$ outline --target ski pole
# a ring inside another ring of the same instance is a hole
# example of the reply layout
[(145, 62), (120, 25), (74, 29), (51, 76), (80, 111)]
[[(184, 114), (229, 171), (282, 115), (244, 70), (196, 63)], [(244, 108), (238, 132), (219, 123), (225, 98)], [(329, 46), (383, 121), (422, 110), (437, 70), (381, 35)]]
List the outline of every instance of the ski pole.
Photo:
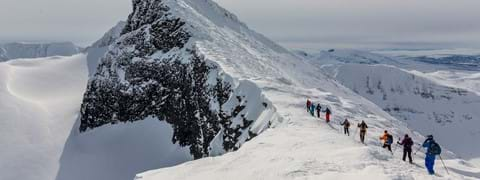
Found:
[(444, 167), (448, 175), (449, 174), (450, 176), (448, 169), (445, 164), (442, 157), (441, 156), (440, 154), (439, 156)]
[[(395, 146), (393, 151), (392, 154), (394, 154), (398, 148), (399, 144), (398, 146), (398, 141), (396, 144), (395, 142)], [(400, 137), (399, 140), (400, 142)]]
[(392, 152), (393, 157), (394, 156), (397, 149), (397, 145), (395, 146), (394, 147), (394, 148)]
[(422, 147), (419, 143), (418, 145), (421, 146), (415, 151), (414, 155), (418, 154), (416, 153), (419, 152)]

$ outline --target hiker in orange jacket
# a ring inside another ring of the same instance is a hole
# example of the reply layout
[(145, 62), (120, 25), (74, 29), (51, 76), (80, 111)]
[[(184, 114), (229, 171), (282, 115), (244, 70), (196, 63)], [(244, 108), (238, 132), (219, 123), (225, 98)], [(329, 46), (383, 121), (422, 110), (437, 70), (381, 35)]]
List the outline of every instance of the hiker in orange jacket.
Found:
[(388, 133), (389, 132), (385, 130), (383, 135), (380, 138), (381, 141), (382, 139), (383, 143), (383, 148), (387, 148), (390, 152), (392, 152), (391, 145), (393, 142), (393, 136)]

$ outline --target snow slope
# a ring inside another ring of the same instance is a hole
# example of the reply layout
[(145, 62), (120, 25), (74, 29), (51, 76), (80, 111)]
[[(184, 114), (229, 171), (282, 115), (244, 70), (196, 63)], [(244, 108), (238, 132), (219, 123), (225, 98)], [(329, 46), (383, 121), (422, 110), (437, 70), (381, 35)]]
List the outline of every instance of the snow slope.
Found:
[(472, 71), (456, 71), (452, 70), (446, 71), (444, 70), (432, 72), (423, 72), (412, 70), (411, 73), (427, 78), (440, 84), (444, 84), (451, 87), (456, 87), (468, 90), (477, 94), (480, 95), (480, 73)]
[(70, 42), (65, 42), (61, 43), (46, 43), (42, 44), (26, 43), (11, 43), (0, 45), (0, 61), (4, 61), (12, 59), (25, 58), (37, 58), (55, 56), (70, 56), (76, 54), (80, 52), (80, 48), (76, 46)]
[[(378, 137), (384, 129), (389, 129), (397, 138), (407, 133), (413, 135), (416, 142), (423, 141), (423, 136), (408, 129), (407, 124), (391, 116), (376, 105), (324, 75), (322, 69), (299, 57), (261, 38), (257, 40), (257, 35), (243, 26), (236, 26), (229, 24), (238, 20), (205, 18), (215, 14), (203, 5), (203, 1), (179, 0), (177, 1), (167, 1), (175, 12), (186, 20), (201, 37), (195, 43), (200, 52), (208, 59), (219, 64), (225, 72), (238, 79), (247, 79), (258, 85), (284, 118), (289, 120), (287, 124), (268, 130), (244, 145), (240, 150), (217, 157), (201, 159), (170, 168), (149, 171), (137, 175), (136, 179), (226, 179), (295, 179), (329, 179), (340, 176), (344, 179), (355, 179), (359, 176), (380, 179), (428, 179), (422, 167), (406, 165), (383, 150), (378, 148)], [(364, 120), (371, 126), (366, 146), (361, 145), (351, 138), (344, 137), (339, 131), (339, 121), (345, 117), (355, 121)], [(305, 116), (304, 103), (308, 97), (333, 109), (334, 120), (330, 126), (311, 117)], [(449, 158), (448, 163), (454, 173), (445, 179), (472, 179), (480, 177), (479, 170), (456, 158), (454, 154), (446, 152), (444, 156)], [(438, 166), (439, 174), (445, 174)]]
[[(374, 58), (365, 61), (374, 61), (380, 63), (366, 64), (359, 62), (357, 52), (348, 52), (340, 59), (319, 57), (311, 58), (313, 64), (321, 68), (333, 78), (360, 95), (370, 100), (398, 119), (406, 122), (411, 128), (420, 132), (424, 135), (434, 134), (443, 145), (462, 157), (471, 160), (476, 159), (480, 156), (477, 144), (471, 142), (478, 138), (478, 121), (479, 115), (476, 108), (480, 106), (480, 98), (475, 87), (475, 75), (471, 72), (458, 72), (457, 79), (444, 75), (457, 71), (432, 71), (437, 65), (422, 64), (419, 68), (406, 70), (402, 68), (416, 68), (417, 62), (409, 60), (400, 60), (400, 64), (385, 62), (382, 56), (366, 52), (362, 54), (371, 54), (362, 57)], [(439, 76), (445, 77), (442, 80)], [(457, 141), (463, 139), (466, 141)]]
[[(237, 180), (250, 179), (254, 180), (267, 179), (283, 180), (292, 179), (313, 179), (317, 180), (340, 179), (344, 180), (349, 179), (383, 179), (387, 180), (396, 179), (464, 179), (465, 177), (454, 175), (443, 178), (432, 178), (427, 175), (422, 167), (421, 156), (414, 156), (415, 165), (410, 165), (400, 160), (399, 155), (402, 151), (397, 148), (395, 157), (377, 145), (376, 135), (369, 139), (368, 146), (364, 146), (358, 142), (352, 141), (352, 136), (341, 136), (337, 126), (331, 127), (309, 116), (299, 107), (300, 102), (298, 98), (289, 99), (292, 94), (277, 94), (278, 98), (282, 98), (284, 106), (278, 108), (280, 112), (289, 112), (294, 118), (287, 126), (271, 129), (244, 145), (239, 151), (227, 154), (220, 157), (208, 158), (190, 162), (174, 167), (150, 171), (137, 175), (136, 179), (147, 180), (173, 179), (178, 180), (201, 179), (228, 179)], [(470, 172), (478, 178), (480, 174), (479, 170), (468, 166), (460, 165), (462, 161), (448, 159), (447, 164), (452, 172)], [(437, 173), (445, 174), (444, 170), (437, 166)]]
[[(276, 128), (268, 130), (243, 146), (239, 151), (229, 153), (219, 157), (206, 158), (195, 161), (188, 162), (178, 166), (145, 172), (137, 175), (136, 180), (183, 179), (314, 179), (431, 179), (423, 168), (422, 159), (424, 155), (420, 154), (414, 157), (416, 165), (410, 165), (400, 160), (400, 148), (395, 146), (395, 157), (379, 147), (378, 137), (385, 128), (398, 137), (406, 133), (412, 134), (417, 143), (423, 140), (422, 136), (408, 129), (406, 125), (390, 116), (375, 105), (341, 86), (324, 79), (315, 80), (309, 83), (300, 83), (288, 84), (261, 79), (254, 81), (261, 86), (267, 96), (278, 109), (279, 113), (288, 119), (288, 123)], [(448, 177), (437, 161), (436, 171), (444, 177), (436, 179), (475, 179), (480, 178), (480, 170), (473, 167), (463, 160), (456, 159), (452, 153), (445, 153), (443, 158), (448, 157), (447, 164), (452, 175)], [(323, 117), (319, 119), (308, 116), (304, 109), (305, 98), (311, 98), (315, 101), (332, 107), (334, 115), (334, 120), (329, 126), (325, 123)], [(355, 129), (351, 130), (352, 136), (343, 136), (339, 123), (346, 116), (356, 124), (361, 120), (365, 120), (370, 128), (367, 134), (366, 146), (359, 143), (358, 130), (354, 137)], [(322, 84), (321, 88), (315, 84)]]
[[(233, 15), (209, 0), (134, 0), (139, 7), (124, 34), (109, 47), (109, 51), (100, 64), (99, 71), (89, 82), (111, 82), (129, 88), (139, 88), (128, 84), (155, 85), (152, 81), (159, 77), (155, 62), (177, 56), (187, 66), (197, 57), (215, 69), (208, 73), (208, 85), (216, 84), (212, 80), (217, 78), (232, 85), (232, 90), (223, 106), (212, 102), (209, 107), (212, 111), (224, 108), (226, 113), (234, 114), (209, 144), (200, 144), (209, 148), (208, 155), (214, 156), (228, 153), (221, 156), (209, 157), (166, 169), (155, 170), (137, 175), (138, 179), (320, 179), (340, 177), (344, 179), (357, 179), (361, 177), (379, 179), (430, 179), (422, 167), (406, 165), (379, 147), (378, 137), (386, 128), (397, 137), (410, 133), (417, 143), (423, 140), (423, 136), (410, 130), (405, 123), (389, 115), (378, 106), (324, 75), (321, 69), (312, 65), (310, 61), (300, 58), (262, 36), (249, 29)], [(7, 101), (0, 102), (2, 116), (9, 117), (1, 132), (7, 132), (0, 140), (1, 146), (9, 148), (0, 150), (0, 160), (8, 162), (0, 165), (0, 179), (133, 179), (135, 174), (151, 169), (171, 166), (192, 159), (191, 146), (182, 148), (171, 141), (177, 127), (172, 127), (169, 121), (150, 116), (138, 121), (123, 123), (112, 122), (95, 127), (79, 133), (81, 118), (77, 115), (88, 74), (85, 55), (73, 56), (74, 61), (46, 59), (35, 63), (25, 60), (0, 64), (2, 85), (1, 94)], [(159, 40), (145, 35), (150, 33), (151, 23), (166, 9), (143, 9), (145, 4), (160, 2), (167, 7), (168, 17), (178, 17), (187, 24), (183, 28), (192, 35), (188, 42), (182, 47), (163, 44), (164, 40), (175, 43), (184, 39), (171, 38), (179, 32), (171, 23), (176, 21), (157, 21), (166, 27), (151, 32), (159, 33), (173, 29), (174, 33), (166, 34), (169, 38)], [(480, 171), (448, 151), (444, 154), (451, 171), (450, 177), (437, 165), (437, 171), (447, 179), (470, 179), (479, 178)], [(357, 139), (343, 136), (339, 129), (339, 121), (346, 117), (354, 121), (365, 120), (370, 127), (366, 146), (359, 144)], [(332, 108), (334, 115), (332, 123), (328, 125), (315, 118), (306, 116), (304, 104), (307, 97)], [(153, 75), (152, 79), (134, 79), (143, 73)], [(120, 104), (116, 101), (94, 101), (113, 106)], [(228, 135), (232, 123), (235, 129), (233, 141)], [(166, 49), (152, 48), (150, 39), (159, 45)], [(149, 52), (153, 49), (152, 54), (142, 56), (142, 50)], [(154, 94), (162, 91), (161, 87), (150, 92)], [(124, 58), (132, 54), (139, 55), (134, 58)], [(12, 85), (11, 77), (19, 78)], [(18, 71), (20, 67), (34, 70)], [(115, 98), (118, 93), (104, 98)], [(241, 146), (240, 151), (230, 152)], [(72, 89), (63, 89), (71, 86), (78, 88)], [(244, 106), (243, 111), (235, 108)], [(251, 119), (254, 123), (244, 123)], [(13, 140), (7, 137), (20, 137)], [(232, 147), (226, 148), (225, 142)], [(53, 126), (44, 126), (51, 122)], [(243, 125), (247, 128), (235, 128)], [(198, 114), (191, 118), (198, 119)], [(147, 107), (158, 107), (154, 104)], [(134, 111), (132, 117), (139, 111)]]
[(471, 159), (480, 157), (480, 146), (473, 142), (477, 140), (480, 134), (477, 127), (480, 125), (476, 119), (480, 118), (480, 115), (477, 109), (480, 105), (480, 97), (478, 94), (454, 87), (449, 87), (407, 72), (394, 67), (390, 67), (382, 65), (371, 66), (357, 65), (343, 65), (337, 69), (336, 79), (359, 94), (372, 101), (397, 118), (397, 119), (406, 121), (409, 125), (409, 127), (418, 131), (425, 135), (434, 134), (439, 142), (449, 149), (466, 159)]
[(8, 180), (12, 179), (39, 180), (54, 179), (59, 166), (59, 160), (69, 133), (77, 118), (78, 110), (87, 80), (84, 54), (70, 57), (54, 57), (35, 59), (21, 59), (0, 63), (0, 147), (0, 179)]
[(86, 55), (82, 54), (69, 57), (54, 57), (35, 59), (21, 59), (0, 63), (0, 113), (2, 117), (0, 129), (0, 146), (4, 147), (0, 149), (0, 179), (44, 180), (99, 179), (132, 179), (136, 173), (156, 167), (174, 165), (191, 159), (187, 151), (177, 146), (164, 146), (170, 144), (172, 129), (168, 124), (152, 119), (132, 124), (119, 125), (114, 128), (106, 128), (97, 133), (90, 132), (80, 135), (78, 133), (78, 116), (81, 102), (88, 78)]

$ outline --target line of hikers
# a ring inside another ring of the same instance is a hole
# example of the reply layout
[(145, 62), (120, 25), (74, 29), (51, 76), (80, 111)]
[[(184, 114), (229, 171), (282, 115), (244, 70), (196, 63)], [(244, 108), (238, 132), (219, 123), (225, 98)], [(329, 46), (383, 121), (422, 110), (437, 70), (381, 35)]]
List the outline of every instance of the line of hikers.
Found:
[[(312, 101), (308, 100), (307, 101), (306, 105), (307, 109), (307, 113), (308, 112), (313, 116), (315, 116), (315, 110), (317, 113), (317, 117), (320, 118), (321, 116), (322, 108), (320, 104), (315, 105)], [(325, 119), (328, 124), (330, 122), (330, 118), (332, 113), (330, 109), (327, 106), (326, 108), (323, 112), (325, 113)]]
[[(426, 148), (425, 166), (427, 170), (430, 175), (434, 175), (435, 173), (434, 168), (435, 160), (437, 155), (441, 158), (440, 153), (441, 155), (441, 148), (439, 144), (433, 139), (433, 135), (428, 135), (427, 138), (415, 153), (415, 154), (422, 148)], [(397, 141), (397, 144), (403, 146), (403, 161), (406, 161), (406, 157), (408, 156), (409, 161), (412, 165), (413, 164), (412, 153), (412, 148), (414, 145), (412, 138), (411, 139), (407, 133), (402, 140)], [(389, 134), (388, 131), (385, 130), (383, 135), (379, 139), (383, 141), (383, 148), (385, 148), (389, 150), (392, 154), (394, 153), (392, 150), (391, 146), (393, 143), (393, 135)], [(444, 166), (448, 174), (448, 169)], [(442, 161), (443, 163), (443, 159), (441, 159)]]
[[(434, 167), (435, 161), (437, 155), (441, 158), (440, 154), (442, 150), (439, 144), (433, 139), (433, 135), (429, 135), (422, 145), (418, 149), (414, 154), (415, 154), (422, 148), (426, 148), (425, 166), (427, 170), (430, 175), (435, 175)], [(414, 142), (407, 133), (401, 141), (400, 137), (396, 144), (403, 146), (403, 153), (402, 160), (406, 162), (407, 155), (410, 164), (413, 164), (412, 151), (412, 147), (414, 146)], [(393, 135), (389, 134), (386, 129), (381, 137), (380, 135), (380, 139), (382, 142), (383, 148), (388, 149), (393, 155), (392, 146), (394, 140)], [(307, 111), (313, 116), (315, 116), (315, 111), (316, 109), (318, 118), (320, 118), (320, 114), (322, 109), (320, 104), (315, 105), (309, 100), (307, 100)], [(362, 123), (357, 124), (357, 130), (360, 129), (360, 139), (361, 143), (365, 144), (365, 138), (368, 126), (362, 119)], [(349, 130), (351, 125), (350, 120), (346, 119), (339, 124), (344, 127), (344, 134), (350, 136), (350, 132)], [(331, 111), (328, 107), (324, 112), (326, 113), (326, 122), (329, 123), (330, 121)], [(448, 174), (448, 170), (445, 165), (444, 166)]]

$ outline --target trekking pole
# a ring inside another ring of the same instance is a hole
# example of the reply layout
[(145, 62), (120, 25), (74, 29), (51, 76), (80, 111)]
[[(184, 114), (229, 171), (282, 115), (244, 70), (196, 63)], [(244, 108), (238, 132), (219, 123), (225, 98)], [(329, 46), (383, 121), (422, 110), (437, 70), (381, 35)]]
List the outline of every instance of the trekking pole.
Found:
[(440, 154), (439, 156), (444, 167), (448, 175), (450, 175), (448, 169), (445, 164), (442, 157), (441, 156)]
[(392, 152), (392, 156), (394, 156), (397, 149), (397, 146), (394, 146), (394, 148)]
[[(398, 142), (394, 144), (396, 145), (395, 146), (392, 153), (394, 156), (394, 154), (398, 148), (399, 144), (398, 146)], [(399, 140), (400, 142), (400, 137)], [(392, 143), (393, 143), (393, 142), (392, 141)]]
[(418, 146), (419, 144), (419, 148), (414, 152), (414, 155), (418, 154), (416, 153), (419, 152), (422, 147), (419, 143)]

